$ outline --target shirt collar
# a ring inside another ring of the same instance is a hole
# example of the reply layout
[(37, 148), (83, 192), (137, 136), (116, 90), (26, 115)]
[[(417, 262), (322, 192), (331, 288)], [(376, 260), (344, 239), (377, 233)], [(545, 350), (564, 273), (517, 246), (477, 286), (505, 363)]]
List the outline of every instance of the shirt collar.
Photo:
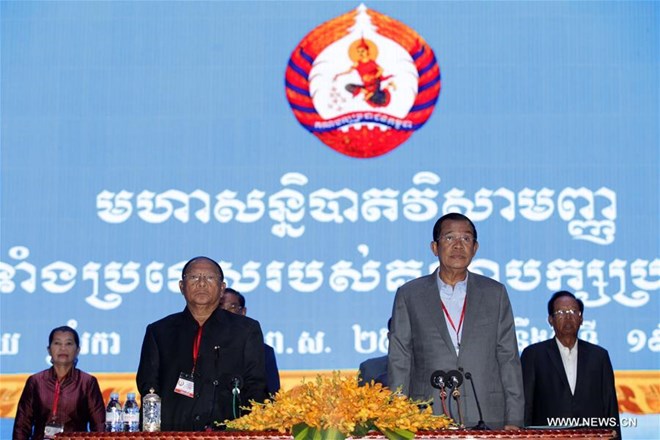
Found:
[[(74, 366), (64, 378), (63, 377), (62, 383), (64, 383), (70, 380), (75, 380), (79, 374), (79, 370)], [(54, 366), (53, 366), (48, 370), (49, 372), (49, 378), (53, 381), (57, 381), (57, 375)]]
[(577, 349), (578, 343), (578, 342), (577, 338), (573, 347), (567, 347), (563, 345), (557, 337), (556, 337), (554, 338), (560, 351), (565, 351), (572, 352), (572, 351)]
[(467, 272), (464, 280), (457, 282), (455, 286), (452, 286), (444, 282), (440, 276), (440, 270), (438, 267), (436, 278), (439, 292), (448, 296), (453, 296), (452, 293), (461, 292), (467, 292), (467, 284), (469, 277), (469, 271)]

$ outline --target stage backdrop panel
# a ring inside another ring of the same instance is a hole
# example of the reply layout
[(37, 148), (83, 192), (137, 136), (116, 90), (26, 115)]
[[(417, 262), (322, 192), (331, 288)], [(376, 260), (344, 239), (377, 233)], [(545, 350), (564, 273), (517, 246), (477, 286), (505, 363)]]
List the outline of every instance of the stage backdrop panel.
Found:
[[(657, 388), (633, 377), (658, 378), (660, 341), (658, 206), (659, 100), (659, 3), (650, 2), (374, 2), (362, 6), (356, 2), (55, 2), (1, 2), (1, 219), (0, 225), (1, 375), (25, 374), (48, 368), (47, 337), (51, 328), (68, 323), (81, 333), (80, 368), (101, 374), (136, 372), (145, 325), (185, 307), (177, 285), (183, 263), (195, 255), (207, 255), (221, 262), (229, 285), (246, 294), (248, 315), (259, 321), (283, 371), (355, 369), (362, 360), (387, 353), (387, 324), (397, 286), (438, 266), (429, 248), (434, 221), (445, 212), (463, 212), (475, 220), (481, 247), (470, 269), (504, 282), (511, 297), (520, 348), (553, 336), (547, 323), (546, 302), (554, 290), (574, 291), (586, 305), (580, 337), (608, 348), (615, 370), (632, 374), (623, 397), (625, 411), (659, 413)], [(382, 81), (372, 84), (368, 77), (380, 68)]]

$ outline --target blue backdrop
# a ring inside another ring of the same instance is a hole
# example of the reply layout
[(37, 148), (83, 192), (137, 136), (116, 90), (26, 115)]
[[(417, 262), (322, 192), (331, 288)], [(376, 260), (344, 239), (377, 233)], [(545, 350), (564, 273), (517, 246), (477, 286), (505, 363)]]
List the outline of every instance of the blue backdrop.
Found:
[(135, 372), (145, 325), (185, 306), (177, 285), (182, 264), (195, 254), (221, 259), (229, 285), (246, 294), (248, 315), (259, 320), (283, 370), (348, 369), (387, 350), (385, 328), (396, 288), (406, 280), (429, 272), (438, 264), (429, 248), (433, 223), (443, 212), (460, 211), (471, 217), (479, 230), (480, 249), (471, 269), (504, 282), (512, 300), (520, 347), (551, 337), (544, 308), (553, 290), (576, 291), (587, 304), (581, 336), (608, 348), (615, 370), (658, 370), (660, 366), (658, 198), (659, 106), (659, 3), (653, 2), (374, 2), (365, 5), (414, 29), (433, 50), (442, 74), (442, 91), (429, 121), (389, 154), (360, 160), (335, 152), (304, 129), (294, 117), (285, 94), (284, 75), (291, 52), (311, 30), (360, 6), (351, 2), (2, 2), (0, 297), (2, 374), (33, 372), (47, 367), (45, 346), (49, 329), (69, 322), (82, 334), (81, 368), (94, 372)]

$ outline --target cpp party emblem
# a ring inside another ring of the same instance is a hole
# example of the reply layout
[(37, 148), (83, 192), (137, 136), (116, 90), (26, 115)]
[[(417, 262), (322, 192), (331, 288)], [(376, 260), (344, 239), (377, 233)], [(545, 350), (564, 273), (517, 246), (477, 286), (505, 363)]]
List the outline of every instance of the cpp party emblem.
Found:
[(345, 155), (358, 158), (370, 158), (382, 155), (399, 146), (427, 122), (434, 109), (441, 89), (440, 69), (432, 49), (413, 29), (362, 4), (356, 9), (324, 23), (308, 33), (293, 51), (287, 66), (285, 80), (286, 95), (294, 115), (302, 126), (331, 148)]

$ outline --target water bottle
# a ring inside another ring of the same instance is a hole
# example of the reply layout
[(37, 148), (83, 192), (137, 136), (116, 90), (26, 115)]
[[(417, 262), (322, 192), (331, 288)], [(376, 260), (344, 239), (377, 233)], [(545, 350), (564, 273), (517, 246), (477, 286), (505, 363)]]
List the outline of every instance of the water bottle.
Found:
[(119, 401), (119, 393), (113, 392), (110, 396), (110, 400), (106, 408), (105, 432), (123, 432), (122, 415), (122, 407)]
[(139, 423), (140, 409), (138, 404), (135, 399), (136, 397), (135, 393), (127, 393), (127, 399), (124, 405), (123, 412), (123, 432), (139, 432)]
[(151, 388), (148, 394), (142, 398), (143, 426), (143, 431), (148, 432), (156, 432), (160, 431), (161, 415), (161, 398), (155, 393), (153, 388)]

